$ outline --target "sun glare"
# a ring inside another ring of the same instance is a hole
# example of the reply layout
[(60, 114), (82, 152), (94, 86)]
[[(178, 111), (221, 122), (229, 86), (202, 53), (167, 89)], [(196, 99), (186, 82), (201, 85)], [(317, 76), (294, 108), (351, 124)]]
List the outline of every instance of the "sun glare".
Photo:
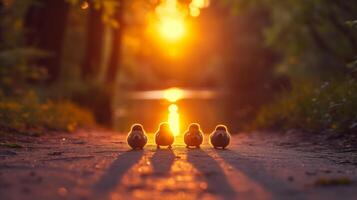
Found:
[(185, 30), (185, 24), (183, 20), (184, 19), (178, 18), (176, 19), (168, 18), (167, 19), (163, 19), (159, 22), (158, 27), (161, 36), (167, 40), (173, 41), (177, 41), (178, 40), (184, 36), (186, 31)]
[(164, 91), (164, 98), (170, 102), (172, 102), (172, 103), (177, 101), (183, 98), (183, 91), (181, 89), (177, 88), (170, 88)]
[(210, 0), (190, 0), (185, 2), (178, 0), (160, 0), (158, 5), (155, 8), (154, 12), (150, 12), (147, 16), (148, 21), (147, 32), (149, 36), (153, 38), (160, 48), (162, 48), (163, 52), (173, 58), (176, 58), (185, 53), (184, 49), (189, 42), (196, 37), (195, 27), (191, 26), (193, 25), (192, 21), (189, 17), (198, 17), (201, 13), (202, 9), (208, 7), (210, 3)]
[(178, 106), (175, 104), (171, 104), (168, 109), (169, 111), (168, 117), (168, 121), (170, 128), (174, 135), (174, 136), (178, 136), (180, 134), (179, 119)]
[(163, 2), (156, 7), (155, 11), (157, 19), (157, 30), (161, 37), (167, 41), (175, 42), (181, 39), (185, 36), (186, 31), (185, 18), (186, 13), (185, 13), (184, 9), (181, 4), (176, 1), (178, 0), (164, 0)]

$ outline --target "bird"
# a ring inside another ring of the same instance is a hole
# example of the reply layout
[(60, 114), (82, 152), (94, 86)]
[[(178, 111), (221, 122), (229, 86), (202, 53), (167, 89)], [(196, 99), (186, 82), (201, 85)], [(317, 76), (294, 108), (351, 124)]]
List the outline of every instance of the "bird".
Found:
[(217, 148), (222, 147), (220, 148), (224, 149), (229, 145), (231, 138), (230, 134), (227, 130), (227, 127), (224, 125), (217, 125), (214, 132), (211, 133), (210, 138), (210, 142), (213, 147), (217, 149)]
[(174, 136), (171, 130), (170, 129), (169, 124), (165, 122), (164, 122), (159, 125), (159, 128), (155, 135), (155, 141), (159, 150), (160, 146), (168, 146), (169, 150), (170, 149), (172, 148), (171, 144), (172, 145), (174, 141)]
[(198, 148), (199, 148), (203, 141), (203, 135), (201, 130), (199, 124), (195, 123), (191, 123), (193, 124), (190, 124), (188, 129), (184, 135), (184, 141), (186, 145), (187, 149), (188, 148), (191, 146), (195, 146)]
[(147, 137), (144, 130), (142, 125), (140, 124), (134, 124), (133, 126), (132, 124), (131, 130), (128, 134), (127, 138), (127, 142), (129, 146), (133, 149), (143, 149), (147, 142)]

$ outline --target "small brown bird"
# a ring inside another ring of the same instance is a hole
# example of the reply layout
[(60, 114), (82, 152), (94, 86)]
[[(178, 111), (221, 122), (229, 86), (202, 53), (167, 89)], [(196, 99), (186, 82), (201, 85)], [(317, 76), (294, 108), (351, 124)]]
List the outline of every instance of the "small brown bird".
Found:
[(129, 146), (133, 149), (143, 149), (147, 142), (147, 137), (144, 130), (142, 125), (140, 124), (134, 124), (131, 128), (131, 130), (128, 135), (127, 138), (127, 142)]
[(231, 138), (231, 137), (228, 131), (227, 132), (227, 127), (224, 125), (218, 125), (215, 130), (210, 136), (210, 141), (211, 145), (215, 148), (222, 147), (220, 148), (224, 149), (229, 145)]
[(157, 145), (157, 148), (160, 148), (160, 146), (168, 146), (169, 149), (173, 147), (170, 145), (172, 145), (174, 141), (174, 136), (170, 128), (168, 123), (165, 122), (160, 124), (159, 129), (156, 133), (155, 136), (155, 141)]
[(193, 124), (190, 124), (188, 129), (184, 136), (184, 141), (186, 145), (187, 149), (188, 148), (191, 146), (195, 146), (198, 148), (199, 148), (203, 141), (203, 135), (200, 129), (200, 128), (199, 124), (195, 123), (191, 123)]

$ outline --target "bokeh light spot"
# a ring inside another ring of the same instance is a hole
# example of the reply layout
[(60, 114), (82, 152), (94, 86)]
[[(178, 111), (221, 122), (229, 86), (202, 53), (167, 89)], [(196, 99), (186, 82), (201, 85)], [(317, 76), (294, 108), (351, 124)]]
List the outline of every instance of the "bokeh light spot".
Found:
[(80, 8), (84, 10), (88, 9), (89, 7), (89, 3), (87, 1), (83, 1), (80, 5)]

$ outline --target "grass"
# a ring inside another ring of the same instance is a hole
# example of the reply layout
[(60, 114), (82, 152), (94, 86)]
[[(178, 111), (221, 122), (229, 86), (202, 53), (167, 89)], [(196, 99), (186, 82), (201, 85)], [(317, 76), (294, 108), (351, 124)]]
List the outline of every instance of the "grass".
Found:
[(355, 134), (357, 129), (357, 82), (353, 79), (348, 79), (344, 80), (337, 80), (315, 84), (303, 82), (293, 84), (293, 89), (290, 91), (283, 94), (272, 104), (262, 108), (253, 124), (253, 128), (268, 129), (266, 128), (277, 129), (281, 129), (285, 130), (294, 128), (312, 132), (326, 132), (334, 134), (350, 133)]
[(34, 92), (30, 92), (21, 98), (17, 97), (0, 97), (0, 131), (5, 133), (41, 134), (48, 131), (65, 131), (74, 132), (78, 127), (85, 126), (91, 126), (95, 124), (92, 114), (88, 111), (68, 101), (58, 101), (56, 102), (48, 100), (44, 101), (40, 101), (36, 94)]

